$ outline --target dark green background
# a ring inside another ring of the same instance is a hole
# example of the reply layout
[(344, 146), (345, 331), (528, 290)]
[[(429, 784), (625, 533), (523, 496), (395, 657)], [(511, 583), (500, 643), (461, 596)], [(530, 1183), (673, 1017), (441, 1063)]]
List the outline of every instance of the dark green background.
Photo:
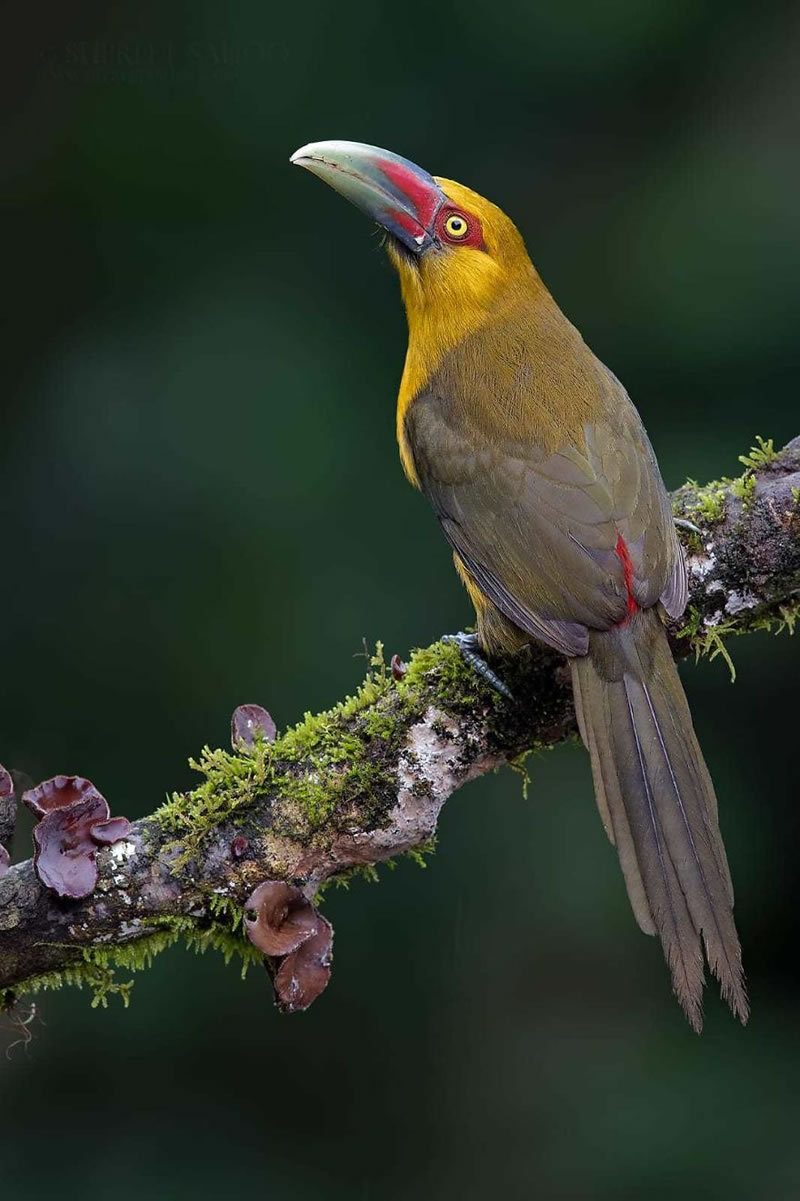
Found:
[[(782, 443), (798, 433), (798, 9), (788, 4), (651, 0), (404, 5), (130, 3), (30, 5), (7, 11), (1, 52), (4, 336), (0, 447), (0, 527), (3, 533), (1, 760), (37, 779), (62, 771), (90, 775), (118, 811), (136, 817), (191, 780), (185, 760), (206, 741), (224, 743), (233, 706), (258, 699), (284, 724), (349, 692), (363, 672), (362, 636), (402, 653), (470, 620), (435, 520), (401, 478), (392, 416), (406, 333), (392, 272), (362, 216), (286, 160), (303, 142), (337, 136), (382, 144), (486, 193), (517, 220), (544, 278), (595, 349), (625, 381), (646, 420), (668, 484), (730, 472), (757, 432)], [(586, 755), (564, 746), (536, 762), (528, 801), (510, 771), (470, 786), (446, 807), (438, 854), (424, 873), (406, 864), (379, 884), (330, 895), (338, 951), (331, 988), (307, 1016), (278, 1017), (263, 978), (174, 950), (136, 983), (131, 1010), (90, 1011), (86, 994), (44, 996), (31, 1049), (0, 1058), (0, 1187), (6, 1198), (344, 1198), (707, 1199), (787, 1201), (800, 1193), (800, 1000), (797, 967), (797, 642), (758, 635), (735, 643), (736, 687), (719, 662), (683, 672), (720, 798), (754, 1011), (749, 1028), (738, 1028), (710, 990), (706, 1034), (693, 1037), (673, 1000), (658, 946), (638, 933), (593, 803)]]

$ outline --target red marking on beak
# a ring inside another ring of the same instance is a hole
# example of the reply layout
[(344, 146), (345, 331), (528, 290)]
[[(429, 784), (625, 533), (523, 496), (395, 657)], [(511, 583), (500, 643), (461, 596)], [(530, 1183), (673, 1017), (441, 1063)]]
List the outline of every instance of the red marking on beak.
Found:
[(386, 209), (391, 218), (401, 229), (405, 231), (416, 241), (421, 243), (426, 238), (426, 231), (423, 225), (408, 213), (398, 209)]
[(442, 194), (438, 186), (432, 186), (424, 176), (399, 162), (387, 159), (382, 160), (378, 159), (377, 164), (382, 172), (403, 195), (408, 198), (419, 223), (423, 230), (430, 228), (434, 217), (442, 202)]

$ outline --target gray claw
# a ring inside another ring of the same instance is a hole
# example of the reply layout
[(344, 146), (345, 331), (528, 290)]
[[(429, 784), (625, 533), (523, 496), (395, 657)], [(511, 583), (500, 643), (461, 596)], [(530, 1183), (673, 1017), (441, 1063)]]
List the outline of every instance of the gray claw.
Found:
[(703, 534), (699, 527), (687, 519), (678, 517), (674, 517), (674, 524), (679, 527), (686, 529), (699, 535)]
[(501, 678), (490, 667), (484, 658), (478, 653), (480, 649), (480, 643), (476, 634), (472, 633), (459, 632), (455, 634), (442, 635), (441, 642), (453, 644), (457, 646), (465, 662), (496, 691), (510, 701), (514, 700), (513, 694)]

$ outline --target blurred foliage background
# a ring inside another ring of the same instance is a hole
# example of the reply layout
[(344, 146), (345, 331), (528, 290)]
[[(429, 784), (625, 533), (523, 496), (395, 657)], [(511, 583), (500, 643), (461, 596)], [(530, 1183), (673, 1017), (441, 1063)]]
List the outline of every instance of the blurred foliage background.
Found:
[[(5, 302), (0, 458), (3, 547), (1, 761), (38, 779), (63, 771), (89, 775), (120, 811), (138, 817), (192, 778), (185, 760), (205, 742), (225, 742), (232, 707), (261, 701), (283, 725), (346, 694), (363, 674), (362, 637), (402, 653), (470, 620), (435, 520), (400, 476), (392, 412), (406, 338), (394, 277), (362, 217), (316, 181), (288, 167), (288, 155), (303, 142), (337, 136), (381, 144), (489, 195), (518, 221), (542, 275), (592, 346), (626, 383), (648, 426), (669, 485), (733, 472), (756, 432), (782, 443), (799, 433), (798, 7), (773, 0), (516, 0), (399, 11), (359, 0), (343, 5), (74, 0), (70, 5), (32, 3), (7, 12), (0, 73)], [(409, 865), (327, 901), (338, 934), (333, 984), (308, 1015), (282, 1019), (272, 1009), (267, 980), (174, 950), (136, 983), (131, 1009), (90, 1010), (85, 993), (40, 997), (33, 1044), (0, 1055), (0, 1180), (8, 1197), (373, 1199), (505, 1197), (789, 1200), (800, 1191), (800, 983), (797, 965), (797, 642), (758, 635), (735, 643), (736, 687), (720, 663), (684, 667), (684, 678), (721, 801), (754, 1009), (750, 1027), (738, 1029), (710, 989), (706, 1033), (693, 1037), (672, 998), (658, 946), (638, 933), (593, 804), (587, 757), (565, 746), (535, 762), (529, 800), (510, 771), (473, 784), (446, 807), (437, 855), (424, 873)]]

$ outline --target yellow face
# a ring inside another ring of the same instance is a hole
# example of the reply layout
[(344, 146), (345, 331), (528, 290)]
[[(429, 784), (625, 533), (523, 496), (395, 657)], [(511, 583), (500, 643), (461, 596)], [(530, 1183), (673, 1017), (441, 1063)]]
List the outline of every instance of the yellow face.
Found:
[(457, 336), (457, 326), (469, 323), (474, 326), (476, 311), (487, 311), (502, 301), (503, 295), (534, 274), (523, 240), (513, 223), (498, 207), (468, 188), (454, 181), (435, 178), (446, 199), (435, 221), (435, 243), (418, 255), (407, 254), (393, 239), (388, 242), (388, 253), (400, 277), (403, 297), (412, 331), (418, 321), (438, 315), (438, 322), (453, 326), (452, 337)]
[(398, 272), (408, 320), (409, 343), (397, 410), (397, 425), (403, 463), (411, 481), (416, 479), (404, 432), (404, 413), (449, 349), (481, 327), (483, 323), (522, 299), (525, 303), (543, 286), (530, 262), (521, 237), (511, 220), (495, 205), (457, 182), (434, 177), (408, 159), (380, 148), (357, 142), (332, 140), (306, 144), (292, 155), (292, 162), (316, 174), (386, 230), (388, 252)]

